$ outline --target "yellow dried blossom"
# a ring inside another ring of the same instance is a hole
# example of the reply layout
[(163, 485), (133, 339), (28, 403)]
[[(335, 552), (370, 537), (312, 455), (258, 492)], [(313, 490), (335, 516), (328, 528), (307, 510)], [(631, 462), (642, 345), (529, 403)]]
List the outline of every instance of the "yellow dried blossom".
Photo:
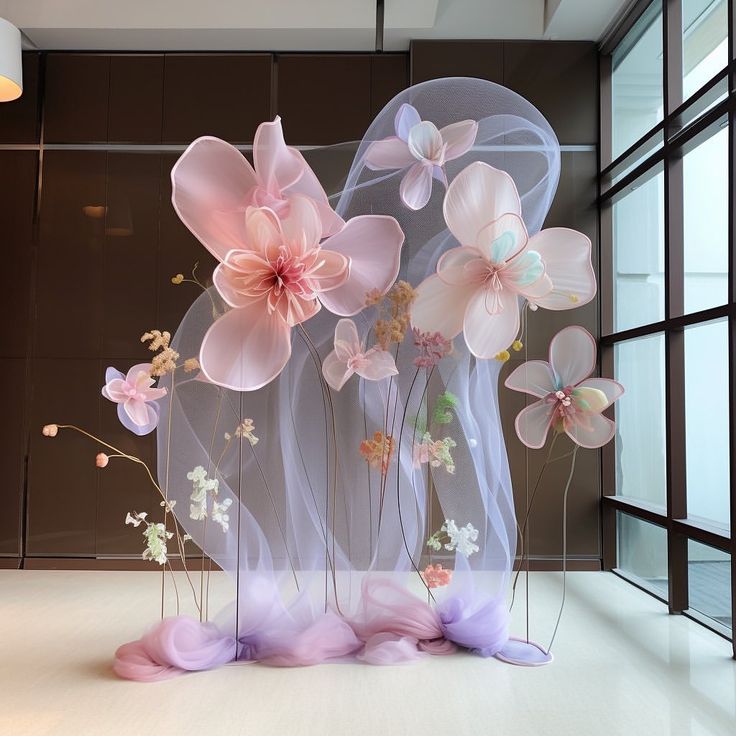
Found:
[(366, 294), (366, 299), (365, 303), (366, 307), (375, 306), (381, 303), (383, 298), (383, 294), (377, 289), (376, 288), (369, 290)]
[(575, 303), (575, 304), (579, 302), (579, 298), (578, 296), (574, 294), (570, 294), (569, 296), (569, 300), (573, 303)]
[(189, 358), (184, 361), (183, 367), (185, 372), (189, 373), (194, 371), (200, 368), (200, 365), (197, 358)]
[(180, 274), (177, 274), (171, 278), (171, 283), (177, 285), (181, 284), (184, 280), (184, 278), (183, 274), (179, 273)]
[(518, 352), (522, 350), (524, 346), (522, 342), (521, 341), (517, 339), (512, 344), (512, 349), (516, 352)]
[(151, 330), (151, 331), (144, 333), (141, 337), (141, 342), (144, 343), (150, 341), (149, 350), (154, 351), (164, 348), (168, 348), (170, 342), (171, 336), (168, 331)]
[(508, 361), (510, 358), (510, 354), (508, 350), (504, 350), (495, 355), (495, 359), (504, 362)]
[[(379, 306), (379, 314), (374, 328), (376, 336), (376, 342), (383, 350), (387, 350), (392, 343), (401, 344), (410, 325), (410, 306), (416, 297), (416, 293), (412, 286), (406, 281), (398, 281), (385, 296)], [(371, 298), (375, 298), (374, 293)]]

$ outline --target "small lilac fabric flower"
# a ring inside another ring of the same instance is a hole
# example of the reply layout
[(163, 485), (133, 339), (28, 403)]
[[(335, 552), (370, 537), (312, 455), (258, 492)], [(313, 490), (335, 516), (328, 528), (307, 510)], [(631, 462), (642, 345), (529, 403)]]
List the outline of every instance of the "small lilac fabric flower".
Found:
[(108, 367), (105, 376), (106, 384), (102, 389), (102, 395), (109, 400), (118, 404), (118, 418), (127, 429), (140, 436), (148, 434), (154, 430), (157, 425), (159, 417), (159, 408), (156, 400), (163, 398), (168, 391), (164, 388), (157, 388), (153, 387), (155, 380), (151, 376), (152, 364), (147, 363), (134, 365), (125, 376), (113, 367)]
[(405, 102), (399, 109), (395, 119), (396, 135), (371, 143), (366, 151), (364, 159), (367, 167), (373, 170), (408, 169), (400, 184), (400, 196), (403, 203), (412, 210), (422, 209), (427, 203), (431, 195), (433, 177), (447, 185), (444, 167), (446, 162), (458, 158), (467, 152), (474, 144), (479, 125), (473, 120), (460, 121), (439, 129), (431, 121), (422, 121), (417, 110)]

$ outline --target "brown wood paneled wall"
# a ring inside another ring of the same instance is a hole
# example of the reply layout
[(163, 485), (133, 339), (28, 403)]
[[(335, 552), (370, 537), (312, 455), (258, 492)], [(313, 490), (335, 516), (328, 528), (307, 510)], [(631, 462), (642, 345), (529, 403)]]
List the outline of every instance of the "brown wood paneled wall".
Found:
[[(321, 145), (359, 139), (376, 112), (411, 81), (409, 54), (159, 54), (49, 53), (24, 56), (25, 91), (19, 101), (0, 105), (0, 228), (5, 267), (0, 274), (0, 317), (3, 327), (0, 348), (0, 378), (6, 388), (0, 454), (6, 473), (0, 529), (0, 565), (52, 566), (67, 558), (70, 564), (94, 565), (99, 558), (137, 557), (140, 544), (121, 524), (129, 508), (149, 508), (152, 499), (137, 467), (121, 465), (103, 474), (94, 467), (95, 448), (82, 438), (68, 436), (58, 444), (41, 437), (40, 426), (50, 421), (70, 421), (100, 432), (123, 449), (154, 459), (155, 440), (135, 438), (119, 426), (113, 407), (98, 394), (106, 365), (124, 368), (148, 356), (138, 337), (147, 328), (174, 330), (196, 294), (188, 285), (171, 286), (171, 275), (189, 272), (197, 260), (201, 275), (208, 276), (214, 263), (178, 220), (170, 204), (170, 170), (179, 154), (165, 146), (185, 144), (205, 133), (248, 145), (259, 122), (282, 114), (288, 142), (304, 145)], [(411, 80), (453, 75), (481, 76), (505, 83), (531, 99), (555, 126), (562, 143), (592, 146), (597, 142), (596, 54), (592, 44), (415, 42), (411, 55)], [(595, 151), (563, 152), (563, 183), (549, 222), (568, 224), (595, 235)], [(573, 535), (571, 553), (595, 560), (598, 556), (597, 461), (591, 460), (573, 491), (573, 520), (581, 532)], [(536, 524), (534, 553), (542, 556), (559, 554), (559, 525), (550, 520)], [(507, 432), (516, 487), (525, 488), (527, 458)], [(540, 343), (555, 325), (537, 319)], [(595, 327), (595, 308), (580, 323)]]

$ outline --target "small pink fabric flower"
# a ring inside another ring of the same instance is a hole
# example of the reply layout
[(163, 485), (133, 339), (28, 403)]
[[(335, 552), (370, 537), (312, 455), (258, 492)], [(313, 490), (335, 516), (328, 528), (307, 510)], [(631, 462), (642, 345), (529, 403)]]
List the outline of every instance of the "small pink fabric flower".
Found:
[(550, 426), (565, 433), (577, 444), (585, 448), (598, 448), (610, 441), (615, 433), (615, 423), (600, 414), (624, 393), (624, 387), (612, 379), (589, 377), (596, 367), (596, 344), (592, 336), (582, 327), (570, 326), (557, 333), (550, 343), (549, 362), (535, 360), (526, 362), (513, 371), (505, 381), (507, 388), (533, 395), (539, 399), (522, 410), (516, 417), (515, 426), (520, 440), (528, 447), (538, 449), (544, 446)]
[(390, 352), (374, 347), (366, 351), (359, 338), (355, 323), (349, 319), (342, 319), (336, 325), (334, 341), (334, 349), (324, 360), (322, 369), (326, 382), (338, 392), (351, 376), (356, 373), (367, 380), (376, 381), (398, 373), (394, 358)]
[(417, 367), (421, 367), (430, 368), (437, 365), (443, 357), (451, 353), (453, 348), (452, 341), (447, 339), (440, 332), (421, 332), (417, 328), (413, 328), (413, 332), (414, 344), (420, 354), (413, 360), (413, 364)]
[(403, 232), (394, 218), (383, 216), (361, 216), (351, 219), (340, 232), (321, 242), (321, 225), (318, 211), (307, 197), (295, 196), (291, 199), (288, 216), (281, 220), (268, 208), (249, 208), (245, 214), (240, 247), (229, 250), (213, 273), (213, 282), (220, 295), (231, 308), (210, 327), (202, 342), (199, 361), (203, 373), (212, 383), (236, 390), (252, 391), (266, 385), (282, 371), (291, 356), (291, 328), (313, 317), (323, 306), (341, 316), (356, 314), (364, 308), (366, 292), (373, 287), (385, 294), (398, 274)]
[(42, 432), (43, 436), (49, 437), (53, 437), (57, 436), (58, 432), (58, 425), (54, 424), (49, 424), (42, 427)]
[(96, 466), (99, 468), (104, 468), (108, 465), (109, 461), (109, 456), (104, 453), (98, 453), (96, 456)]
[(431, 195), (433, 178), (447, 185), (444, 167), (446, 162), (460, 157), (473, 147), (479, 126), (475, 120), (460, 121), (439, 129), (430, 121), (422, 121), (417, 110), (405, 102), (398, 110), (395, 120), (396, 135), (371, 143), (365, 153), (364, 160), (367, 167), (373, 170), (408, 169), (400, 184), (400, 196), (403, 203), (412, 210), (420, 210), (426, 205)]
[(106, 384), (102, 389), (102, 395), (109, 400), (118, 404), (118, 418), (126, 428), (138, 435), (146, 435), (153, 431), (157, 425), (159, 417), (159, 408), (156, 400), (164, 397), (167, 392), (166, 388), (154, 388), (155, 379), (151, 377), (152, 364), (147, 363), (134, 365), (125, 376), (114, 368), (108, 367), (105, 378)]
[(273, 122), (264, 122), (257, 129), (253, 143), (254, 168), (236, 147), (210, 135), (198, 138), (185, 151), (172, 169), (172, 203), (181, 220), (200, 241), (219, 260), (223, 260), (229, 250), (241, 247), (244, 215), (248, 207), (269, 207), (280, 219), (288, 216), (292, 199), (298, 195), (310, 198), (318, 211), (322, 238), (339, 232), (344, 223), (331, 207), (324, 189), (300, 152), (285, 143), (280, 119), (278, 115)]
[(450, 583), (452, 578), (452, 570), (444, 569), (442, 565), (438, 563), (434, 565), (431, 564), (426, 567), (424, 571), (420, 573), (428, 588), (444, 587)]
[(490, 359), (509, 347), (517, 336), (520, 324), (519, 297), (527, 299), (534, 308), (538, 306), (553, 310), (564, 310), (580, 306), (592, 300), (596, 292), (596, 284), (591, 262), (591, 242), (584, 234), (564, 228), (549, 228), (529, 238), (521, 214), (521, 204), (513, 179), (506, 173), (481, 162), (475, 162), (463, 170), (450, 184), (444, 202), (444, 216), (449, 229), (461, 246), (444, 252), (437, 265), (437, 273), (424, 280), (418, 287), (412, 311), (412, 326), (423, 332), (437, 331), (450, 340), (462, 331), (471, 354), (479, 358)]

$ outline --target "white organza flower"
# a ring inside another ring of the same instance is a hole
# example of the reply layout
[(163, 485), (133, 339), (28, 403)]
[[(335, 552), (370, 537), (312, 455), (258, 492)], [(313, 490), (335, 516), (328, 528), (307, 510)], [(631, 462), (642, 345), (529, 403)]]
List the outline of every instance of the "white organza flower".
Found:
[(232, 503), (232, 499), (227, 498), (220, 504), (214, 498), (213, 500), (211, 516), (212, 520), (221, 526), (224, 534), (229, 530), (229, 516), (227, 512)]
[(125, 525), (132, 525), (137, 528), (142, 522), (144, 522), (147, 516), (147, 512), (143, 512), (139, 513), (135, 512), (132, 514), (128, 512), (125, 519)]
[(456, 551), (466, 557), (468, 557), (475, 552), (479, 551), (479, 546), (473, 543), (478, 539), (478, 531), (470, 522), (463, 527), (458, 527), (454, 520), (446, 520), (442, 528), (446, 533), (450, 541), (444, 545), (446, 550), (451, 551)]

